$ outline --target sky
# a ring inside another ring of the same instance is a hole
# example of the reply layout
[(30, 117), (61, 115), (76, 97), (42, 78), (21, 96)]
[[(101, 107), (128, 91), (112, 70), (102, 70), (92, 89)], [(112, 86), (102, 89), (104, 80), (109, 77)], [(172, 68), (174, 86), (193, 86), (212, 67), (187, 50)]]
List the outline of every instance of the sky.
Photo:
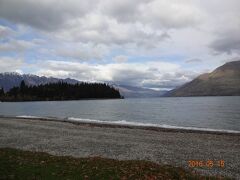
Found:
[(202, 73), (209, 72), (226, 62), (240, 60), (240, 0), (234, 0), (130, 0), (67, 0), (43, 0), (39, 1), (33, 0), (0, 0), (0, 72), (14, 72), (62, 78), (69, 77), (83, 81), (100, 82), (105, 82), (156, 89), (171, 89), (188, 82)]

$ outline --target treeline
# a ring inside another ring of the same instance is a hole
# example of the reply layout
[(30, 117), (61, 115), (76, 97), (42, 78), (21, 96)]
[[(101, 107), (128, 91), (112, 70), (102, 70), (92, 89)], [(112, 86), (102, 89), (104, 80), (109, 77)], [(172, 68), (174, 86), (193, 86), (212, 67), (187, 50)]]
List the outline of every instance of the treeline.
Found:
[(76, 84), (69, 84), (64, 82), (52, 83), (42, 85), (34, 86), (30, 86), (26, 85), (24, 81), (22, 81), (19, 87), (14, 87), (7, 92), (4, 92), (4, 90), (0, 88), (0, 100), (3, 101), (46, 101), (65, 100), (69, 100), (92, 99), (107, 99), (122, 98), (118, 90), (104, 83), (86, 83), (84, 82)]

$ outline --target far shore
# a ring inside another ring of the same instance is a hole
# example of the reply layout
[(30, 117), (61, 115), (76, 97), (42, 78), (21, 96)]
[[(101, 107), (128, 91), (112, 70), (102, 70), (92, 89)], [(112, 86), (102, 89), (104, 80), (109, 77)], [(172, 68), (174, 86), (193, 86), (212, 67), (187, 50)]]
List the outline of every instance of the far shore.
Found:
[[(79, 157), (86, 157), (99, 156), (105, 158), (109, 158), (121, 160), (146, 160), (161, 164), (166, 164), (193, 170), (208, 175), (232, 177), (238, 179), (240, 178), (240, 173), (239, 169), (240, 165), (240, 134), (238, 133), (203, 131), (199, 131), (187, 129), (175, 129), (155, 127), (151, 127), (124, 125), (91, 123), (71, 121), (68, 123), (63, 119), (47, 118), (49, 119), (5, 117), (0, 116), (0, 148), (6, 147), (32, 151), (45, 152), (55, 155)], [(211, 160), (216, 161), (221, 160), (225, 162), (225, 167), (220, 167), (215, 166), (211, 168), (203, 167), (190, 168), (188, 163), (193, 160), (204, 161)]]
[(39, 99), (23, 100), (10, 99), (8, 100), (9, 99), (5, 100), (7, 99), (4, 100), (0, 100), (0, 104), (2, 102), (40, 102), (59, 101), (59, 102), (64, 101), (74, 101), (89, 100), (115, 100), (124, 99), (123, 95), (121, 98), (89, 98), (73, 99), (60, 99), (62, 100), (54, 99), (41, 99), (43, 100)]

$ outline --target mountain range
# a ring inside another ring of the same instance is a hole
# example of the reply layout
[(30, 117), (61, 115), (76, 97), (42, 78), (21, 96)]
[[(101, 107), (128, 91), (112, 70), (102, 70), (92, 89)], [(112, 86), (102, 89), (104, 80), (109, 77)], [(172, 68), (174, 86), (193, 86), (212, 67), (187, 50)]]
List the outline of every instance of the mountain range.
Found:
[[(19, 85), (23, 79), (27, 85), (37, 85), (51, 83), (56, 83), (60, 81), (65, 82), (69, 84), (75, 84), (80, 82), (80, 81), (73, 79), (68, 78), (64, 79), (62, 79), (51, 77), (40, 76), (29, 74), (24, 74), (22, 75), (18, 73), (12, 72), (9, 72), (5, 73), (0, 73), (0, 88), (3, 87), (4, 91), (7, 91), (13, 87), (19, 86)], [(112, 84), (112, 86), (113, 86), (120, 91), (121, 95), (125, 97), (126, 98), (138, 98), (155, 97), (159, 97), (163, 95), (166, 91), (158, 91), (150, 89), (139, 87), (123, 85)]]
[[(121, 95), (127, 98), (136, 98), (159, 97), (163, 96), (168, 97), (195, 96), (229, 96), (240, 95), (240, 61), (233, 61), (225, 64), (217, 68), (211, 73), (206, 73), (201, 75), (189, 82), (185, 84), (170, 91), (158, 91), (146, 88), (132, 86), (126, 85), (120, 85), (112, 83), (112, 85), (120, 91)], [(51, 77), (40, 76), (28, 74), (8, 73), (0, 73), (0, 88), (3, 87), (4, 91), (8, 91), (10, 89), (15, 86), (19, 86), (20, 83), (23, 79), (27, 85), (37, 85), (51, 83), (55, 83), (60, 81), (65, 82), (69, 84), (75, 84), (81, 82), (70, 78), (62, 79)]]
[(65, 82), (69, 84), (75, 84), (79, 82), (78, 80), (68, 78), (64, 79), (55, 78), (51, 77), (40, 76), (29, 74), (24, 74), (22, 75), (18, 73), (12, 72), (7, 72), (5, 73), (0, 73), (0, 87), (1, 87), (5, 90), (3, 91), (7, 91), (13, 87), (15, 87), (19, 86), (22, 80), (24, 80), (27, 86), (28, 85), (36, 85), (52, 83), (56, 83), (60, 81)]
[(172, 90), (165, 94), (165, 96), (175, 97), (188, 96), (239, 96), (240, 94), (240, 61), (233, 61), (225, 64), (217, 68), (213, 71), (211, 73), (207, 73), (203, 74), (192, 80), (192, 81)]

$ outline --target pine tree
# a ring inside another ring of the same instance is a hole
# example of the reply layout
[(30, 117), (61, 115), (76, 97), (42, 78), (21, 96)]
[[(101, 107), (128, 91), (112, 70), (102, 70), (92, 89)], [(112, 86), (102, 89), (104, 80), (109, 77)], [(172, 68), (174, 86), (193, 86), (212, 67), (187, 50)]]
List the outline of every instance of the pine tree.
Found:
[(3, 97), (4, 95), (4, 91), (2, 87), (0, 89), (0, 97)]

